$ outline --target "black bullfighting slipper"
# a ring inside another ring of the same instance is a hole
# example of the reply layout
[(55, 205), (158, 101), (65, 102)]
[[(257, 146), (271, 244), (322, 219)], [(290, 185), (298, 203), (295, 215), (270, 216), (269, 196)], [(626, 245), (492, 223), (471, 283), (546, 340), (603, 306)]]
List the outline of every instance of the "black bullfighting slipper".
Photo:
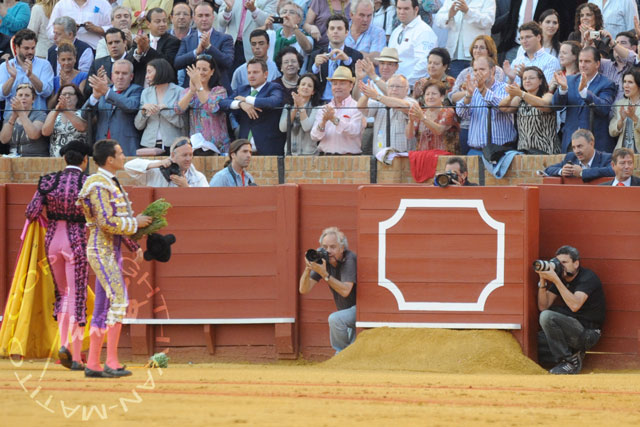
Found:
[(85, 373), (85, 377), (92, 378), (113, 378), (116, 376), (111, 374), (110, 374), (105, 371), (98, 371), (85, 367), (84, 371)]
[(71, 369), (72, 363), (72, 356), (69, 350), (64, 346), (62, 346), (59, 350), (58, 355), (60, 362), (62, 366), (68, 369)]
[(123, 368), (117, 369), (113, 369), (109, 367), (109, 366), (105, 364), (104, 367), (104, 372), (115, 377), (119, 377), (128, 376), (132, 375), (132, 372)]
[(85, 365), (80, 362), (73, 361), (70, 367), (71, 370), (74, 371), (82, 371), (86, 369)]

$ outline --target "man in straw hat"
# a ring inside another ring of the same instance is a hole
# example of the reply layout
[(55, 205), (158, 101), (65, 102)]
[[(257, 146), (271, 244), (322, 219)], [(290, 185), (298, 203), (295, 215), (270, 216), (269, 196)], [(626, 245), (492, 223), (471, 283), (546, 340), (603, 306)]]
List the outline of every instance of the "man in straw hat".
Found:
[(239, 187), (252, 186), (256, 185), (254, 180), (250, 173), (246, 170), (249, 166), (252, 154), (251, 145), (250, 141), (246, 139), (240, 139), (233, 141), (230, 145), (229, 154), (229, 158), (225, 163), (224, 167), (214, 175), (209, 184), (212, 187)]
[(316, 116), (316, 120), (311, 131), (311, 139), (319, 142), (318, 149), (321, 154), (361, 154), (361, 135), (364, 123), (362, 114), (357, 108), (357, 102), (350, 96), (355, 80), (349, 68), (340, 65), (330, 79), (333, 98), (324, 108), (322, 112)]
[(356, 77), (359, 81), (363, 81), (366, 76), (375, 83), (375, 84), (383, 94), (387, 94), (387, 81), (397, 72), (400, 62), (396, 48), (384, 47), (379, 56), (374, 59), (378, 62), (379, 75), (376, 74), (375, 67), (372, 61), (368, 59), (358, 60), (356, 64)]

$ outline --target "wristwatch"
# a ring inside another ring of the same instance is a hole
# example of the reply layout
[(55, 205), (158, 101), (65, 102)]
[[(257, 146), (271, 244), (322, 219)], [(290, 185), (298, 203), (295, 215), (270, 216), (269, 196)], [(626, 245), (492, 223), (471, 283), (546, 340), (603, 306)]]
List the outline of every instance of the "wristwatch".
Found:
[(329, 282), (329, 281), (331, 277), (330, 273), (329, 275), (328, 273), (326, 277), (324, 277), (324, 280), (327, 282)]
[(197, 91), (199, 92), (204, 90), (204, 86), (203, 88), (202, 86), (198, 88)]
[(540, 282), (539, 280), (538, 284), (538, 288), (544, 289), (548, 288), (547, 287), (546, 283), (543, 287), (541, 280)]
[(382, 96), (383, 95), (379, 94), (376, 96), (376, 99), (379, 103), (381, 100)]

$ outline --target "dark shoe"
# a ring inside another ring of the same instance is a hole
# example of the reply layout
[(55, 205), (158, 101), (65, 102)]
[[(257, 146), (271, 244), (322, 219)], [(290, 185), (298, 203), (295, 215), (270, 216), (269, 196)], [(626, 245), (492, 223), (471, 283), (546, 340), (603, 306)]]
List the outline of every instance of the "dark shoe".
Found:
[(66, 347), (62, 346), (59, 350), (58, 355), (61, 365), (68, 369), (71, 369), (72, 363), (72, 356), (70, 352)]
[(85, 367), (84, 371), (85, 373), (85, 377), (94, 378), (112, 378), (116, 376), (109, 373), (105, 371), (107, 370), (102, 371), (98, 371)]
[(85, 365), (80, 362), (72, 361), (72, 363), (70, 369), (73, 371), (82, 371), (86, 369)]
[(108, 366), (105, 363), (104, 368), (104, 372), (109, 374), (114, 377), (119, 377), (128, 376), (132, 375), (132, 372), (123, 368), (117, 369), (113, 369)]
[(551, 374), (564, 375), (579, 374), (582, 368), (582, 359), (583, 357), (579, 351), (571, 356), (565, 359), (564, 361), (557, 365), (549, 371)]

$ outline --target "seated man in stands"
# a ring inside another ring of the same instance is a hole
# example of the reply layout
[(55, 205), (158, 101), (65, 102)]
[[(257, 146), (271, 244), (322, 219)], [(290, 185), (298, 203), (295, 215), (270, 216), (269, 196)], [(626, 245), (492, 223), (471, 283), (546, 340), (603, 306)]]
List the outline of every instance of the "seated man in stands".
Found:
[(632, 150), (628, 148), (619, 148), (613, 151), (611, 164), (616, 176), (613, 180), (600, 184), (604, 186), (640, 186), (640, 177), (633, 176), (634, 162), (634, 154)]
[(178, 137), (170, 147), (170, 157), (163, 160), (152, 160), (141, 158), (136, 158), (127, 162), (124, 167), (126, 172), (137, 181), (137, 185), (144, 185), (152, 187), (179, 187), (183, 188), (192, 187), (209, 187), (208, 183), (204, 174), (196, 170), (195, 166), (192, 164), (193, 150), (190, 140), (186, 137)]
[(581, 266), (579, 252), (575, 247), (563, 246), (556, 251), (557, 266), (546, 271), (535, 271), (539, 274), (538, 293), (538, 307), (541, 312), (539, 320), (542, 329), (538, 334), (538, 359), (541, 364), (552, 363), (556, 364), (549, 372), (553, 374), (578, 374), (581, 370), (585, 352), (595, 345), (600, 338), (602, 325), (605, 319), (605, 297), (600, 280), (594, 272)]
[(322, 111), (318, 113), (310, 134), (312, 140), (319, 142), (318, 148), (320, 153), (329, 154), (358, 154), (362, 153), (361, 144), (361, 136), (363, 128), (363, 115), (357, 108), (357, 102), (350, 96), (354, 85), (354, 79), (349, 68), (340, 65), (334, 73), (332, 78), (327, 78), (332, 82), (331, 89), (333, 98), (329, 104), (325, 105)]
[(573, 134), (571, 138), (571, 146), (573, 151), (566, 154), (562, 162), (550, 166), (545, 169), (545, 173), (550, 176), (575, 177), (581, 177), (584, 183), (602, 177), (612, 177), (615, 175), (611, 165), (611, 154), (606, 153), (595, 150), (595, 145), (594, 136), (592, 132), (586, 129), (578, 129)]
[[(449, 176), (449, 178), (447, 186), (475, 186), (479, 185), (468, 180), (468, 168), (465, 160), (461, 157), (453, 156), (455, 157), (449, 157), (445, 166), (444, 174)], [(436, 186), (440, 186), (436, 177), (443, 174), (437, 174), (433, 184)]]
[(212, 187), (237, 187), (256, 186), (255, 182), (250, 173), (246, 170), (250, 164), (252, 153), (252, 149), (250, 141), (246, 139), (238, 139), (231, 143), (229, 149), (229, 158), (225, 163), (224, 168), (219, 171), (214, 175), (209, 184)]
[(318, 281), (324, 280), (330, 288), (338, 311), (332, 313), (328, 319), (330, 330), (330, 339), (332, 347), (336, 350), (336, 354), (344, 349), (355, 340), (356, 306), (356, 289), (357, 265), (356, 254), (349, 250), (346, 236), (336, 226), (324, 229), (319, 240), (321, 247), (317, 252), (320, 256), (325, 250), (320, 263), (305, 258), (306, 267), (300, 279), (299, 290), (301, 294), (309, 293)]

